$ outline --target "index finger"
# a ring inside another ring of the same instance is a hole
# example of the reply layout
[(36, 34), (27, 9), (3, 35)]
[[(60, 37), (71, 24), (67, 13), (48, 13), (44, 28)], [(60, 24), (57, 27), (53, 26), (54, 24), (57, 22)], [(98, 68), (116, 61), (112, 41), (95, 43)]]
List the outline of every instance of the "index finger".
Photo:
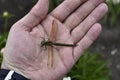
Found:
[(67, 18), (66, 17), (70, 15), (70, 13), (71, 13), (78, 7), (83, 3), (88, 0), (64, 0), (66, 1), (62, 1), (64, 2), (60, 4), (57, 8), (53, 10), (50, 14), (56, 18), (61, 21), (63, 21)]

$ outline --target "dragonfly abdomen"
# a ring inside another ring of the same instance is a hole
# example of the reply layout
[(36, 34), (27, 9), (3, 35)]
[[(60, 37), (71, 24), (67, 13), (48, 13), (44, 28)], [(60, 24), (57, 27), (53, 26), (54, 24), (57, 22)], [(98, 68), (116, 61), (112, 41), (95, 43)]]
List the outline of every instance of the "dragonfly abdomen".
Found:
[(42, 41), (41, 43), (41, 47), (44, 46), (52, 46), (53, 45), (58, 46), (62, 46), (73, 47), (77, 45), (75, 44), (70, 44), (58, 43), (50, 41)]
[(53, 45), (58, 46), (62, 46), (73, 47), (77, 45), (75, 44), (69, 44), (59, 43), (53, 42)]

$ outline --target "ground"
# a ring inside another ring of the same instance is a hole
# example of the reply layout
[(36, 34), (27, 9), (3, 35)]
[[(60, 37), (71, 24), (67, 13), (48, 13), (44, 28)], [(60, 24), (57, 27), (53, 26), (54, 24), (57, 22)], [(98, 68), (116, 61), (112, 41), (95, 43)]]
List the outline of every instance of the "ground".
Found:
[[(117, 25), (111, 28), (108, 27), (110, 26), (103, 25), (103, 29), (101, 34), (99, 38), (97, 39), (93, 45), (91, 45), (90, 50), (93, 52), (97, 52), (103, 56), (103, 59), (109, 63), (108, 66), (109, 67), (111, 68), (111, 76), (112, 80), (120, 80), (120, 53), (120, 28), (118, 23)], [(1, 16), (4, 11), (7, 11), (12, 14), (16, 16), (13, 17), (9, 20), (8, 29), (12, 26), (13, 22), (14, 23), (21, 18), (31, 9), (33, 5), (35, 0), (23, 0), (25, 1), (21, 0), (0, 0), (0, 14)], [(2, 33), (4, 29), (4, 24), (3, 26), (4, 20), (3, 18), (0, 18), (0, 34)]]

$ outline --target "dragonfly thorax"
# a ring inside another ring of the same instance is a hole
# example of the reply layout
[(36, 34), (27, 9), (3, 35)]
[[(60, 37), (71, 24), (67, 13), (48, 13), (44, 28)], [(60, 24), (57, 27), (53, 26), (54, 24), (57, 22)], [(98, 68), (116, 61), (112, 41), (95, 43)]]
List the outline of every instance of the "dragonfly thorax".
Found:
[(53, 45), (53, 42), (44, 40), (41, 42), (41, 47), (45, 46), (49, 46)]

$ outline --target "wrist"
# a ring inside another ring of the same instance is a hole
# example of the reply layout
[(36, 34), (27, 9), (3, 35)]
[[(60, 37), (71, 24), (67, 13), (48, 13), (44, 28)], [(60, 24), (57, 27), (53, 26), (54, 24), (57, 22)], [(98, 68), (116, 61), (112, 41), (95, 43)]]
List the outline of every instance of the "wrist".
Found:
[(16, 73), (15, 71), (4, 69), (0, 69), (0, 80), (2, 79), (3, 80), (3, 79), (6, 80), (30, 80), (20, 74)]
[(1, 68), (1, 70), (13, 71), (18, 74), (24, 77), (29, 79), (25, 73), (24, 74), (24, 70), (22, 71), (20, 71), (20, 69), (15, 68), (11, 66), (5, 65), (2, 63)]

